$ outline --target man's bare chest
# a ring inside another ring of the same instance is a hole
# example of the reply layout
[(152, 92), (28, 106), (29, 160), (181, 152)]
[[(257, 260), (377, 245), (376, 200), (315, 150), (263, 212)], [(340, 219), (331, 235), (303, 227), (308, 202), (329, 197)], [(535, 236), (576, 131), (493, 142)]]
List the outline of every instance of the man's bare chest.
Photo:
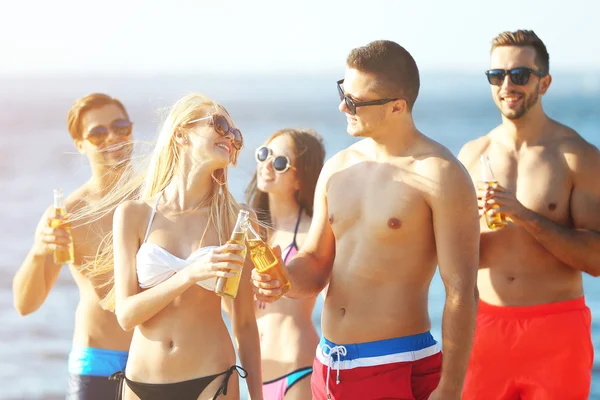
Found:
[(427, 180), (411, 172), (393, 167), (378, 166), (365, 163), (364, 167), (341, 172), (333, 176), (328, 183), (327, 194), (328, 217), (333, 230), (337, 237), (357, 226), (373, 235), (397, 235), (401, 233), (410, 231), (412, 226), (423, 222), (423, 218), (429, 218), (430, 211), (425, 200)]

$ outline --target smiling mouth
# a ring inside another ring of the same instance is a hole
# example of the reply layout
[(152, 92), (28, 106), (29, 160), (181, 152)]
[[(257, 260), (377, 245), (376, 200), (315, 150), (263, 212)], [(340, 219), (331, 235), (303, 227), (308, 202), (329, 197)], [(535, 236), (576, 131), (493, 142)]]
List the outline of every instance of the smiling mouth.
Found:
[(112, 145), (108, 146), (101, 151), (104, 153), (110, 154), (117, 153), (124, 150), (127, 146), (127, 144), (114, 144), (116, 145)]
[(222, 149), (223, 149), (229, 153), (231, 152), (231, 149), (226, 145), (221, 143), (217, 143), (219, 144), (216, 144), (216, 146)]
[(510, 103), (515, 103), (523, 98), (522, 97), (521, 95), (509, 95), (507, 96), (502, 96), (501, 99), (502, 101)]

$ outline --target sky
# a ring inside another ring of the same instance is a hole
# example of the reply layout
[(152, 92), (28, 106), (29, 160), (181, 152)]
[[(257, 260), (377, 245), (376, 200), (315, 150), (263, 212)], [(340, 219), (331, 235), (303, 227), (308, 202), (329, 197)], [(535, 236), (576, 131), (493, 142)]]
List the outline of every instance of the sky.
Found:
[(447, 0), (341, 0), (274, 1), (270, 0), (143, 0), (110, 0), (98, 1), (74, 0), (30, 1), (0, 0), (0, 74), (79, 73), (187, 73), (200, 72), (247, 73), (327, 72), (343, 69), (346, 56), (351, 49), (378, 39), (394, 40), (409, 50), (422, 70), (484, 70), (487, 66), (491, 38), (503, 30), (532, 29), (546, 42), (551, 58), (551, 68), (561, 70), (600, 70), (600, 0), (537, 0), (533, 1)]

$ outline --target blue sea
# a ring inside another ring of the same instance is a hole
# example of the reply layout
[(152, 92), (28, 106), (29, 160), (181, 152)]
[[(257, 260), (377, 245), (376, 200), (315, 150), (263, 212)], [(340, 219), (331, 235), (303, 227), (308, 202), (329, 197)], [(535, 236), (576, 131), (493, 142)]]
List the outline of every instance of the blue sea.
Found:
[[(277, 129), (285, 127), (308, 127), (316, 129), (324, 138), (328, 157), (355, 141), (345, 133), (345, 117), (337, 109), (338, 101), (335, 83), (344, 71), (338, 73), (303, 75), (181, 75), (89, 76), (85, 75), (53, 76), (0, 76), (0, 188), (4, 192), (0, 216), (4, 226), (0, 233), (0, 240), (3, 256), (0, 262), (0, 399), (63, 399), (67, 373), (67, 356), (71, 346), (74, 310), (79, 296), (68, 271), (63, 271), (56, 285), (43, 306), (33, 315), (21, 318), (12, 307), (12, 279), (32, 243), (35, 226), (42, 212), (52, 201), (52, 188), (63, 187), (68, 193), (87, 180), (90, 172), (85, 158), (75, 151), (66, 129), (66, 114), (74, 99), (90, 92), (105, 92), (122, 99), (135, 125), (137, 140), (153, 140), (164, 108), (186, 93), (196, 91), (207, 94), (226, 106), (246, 138), (246, 150), (242, 152), (238, 168), (230, 172), (230, 187), (239, 200), (254, 171), (253, 149)], [(464, 142), (486, 133), (500, 122), (499, 114), (491, 99), (484, 73), (422, 72), (421, 93), (414, 110), (416, 125), (426, 134), (445, 145), (456, 155)], [(589, 141), (600, 147), (600, 72), (557, 71), (552, 86), (543, 99), (545, 109), (551, 117), (574, 128)], [(593, 340), (596, 352), (600, 352), (600, 280), (585, 276), (584, 282), (588, 304), (593, 314)], [(436, 274), (430, 290), (430, 312), (434, 335), (440, 339), (444, 291), (441, 281)], [(600, 362), (595, 362), (591, 399), (600, 399)], [(314, 311), (315, 324), (319, 327), (321, 305), (320, 301)]]

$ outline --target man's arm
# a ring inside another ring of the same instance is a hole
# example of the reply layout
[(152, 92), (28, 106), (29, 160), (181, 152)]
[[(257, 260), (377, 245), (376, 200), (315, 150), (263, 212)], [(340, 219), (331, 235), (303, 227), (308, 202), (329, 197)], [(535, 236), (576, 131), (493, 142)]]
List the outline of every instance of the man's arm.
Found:
[(440, 186), (429, 200), (432, 213), (439, 270), (445, 287), (446, 297), (442, 324), (443, 360), (441, 380), (436, 391), (439, 398), (450, 399), (460, 399), (473, 339), (478, 295), (476, 285), (479, 256), (479, 220), (475, 190), (467, 172), (456, 162), (452, 161), (442, 168), (439, 178)]
[[(329, 222), (327, 200), (327, 185), (334, 169), (337, 157), (335, 156), (324, 165), (316, 185), (312, 221), (306, 238), (299, 251), (287, 265), (291, 288), (285, 295), (291, 298), (309, 298), (317, 296), (325, 287), (328, 283), (335, 255), (335, 238)], [(281, 297), (281, 293), (278, 282), (274, 281), (266, 274), (260, 274), (254, 269), (252, 276), (256, 298), (260, 301), (271, 302)]]
[(49, 207), (46, 211), (39, 222), (35, 234), (34, 244), (27, 254), (26, 258), (15, 276), (13, 282), (13, 298), (14, 306), (20, 315), (27, 315), (37, 310), (43, 304), (59, 275), (61, 268), (53, 262), (53, 250), (58, 249), (66, 249), (70, 240), (67, 232), (59, 228), (49, 228), (48, 219), (53, 212), (53, 208)]
[(490, 192), (492, 197), (500, 206), (497, 211), (505, 213), (513, 222), (526, 230), (542, 245), (557, 258), (572, 268), (585, 272), (596, 277), (600, 276), (600, 185), (598, 181), (598, 173), (600, 169), (600, 152), (591, 145), (587, 150), (569, 160), (573, 164), (574, 184), (571, 194), (570, 207), (572, 227), (564, 226), (530, 210), (521, 205), (513, 194), (500, 187)]

